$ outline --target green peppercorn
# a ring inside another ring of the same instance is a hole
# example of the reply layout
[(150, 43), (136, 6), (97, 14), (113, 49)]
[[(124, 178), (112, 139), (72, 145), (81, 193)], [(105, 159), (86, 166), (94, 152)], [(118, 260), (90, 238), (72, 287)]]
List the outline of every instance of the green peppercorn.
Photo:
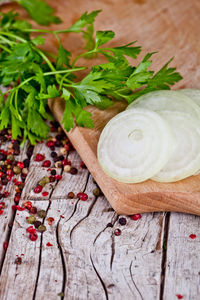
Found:
[(27, 221), (29, 224), (33, 224), (36, 220), (36, 217), (31, 215), (31, 216), (28, 217)]
[(50, 180), (48, 176), (46, 176), (42, 179), (46, 182), (47, 185), (50, 181)]
[(0, 165), (4, 165), (5, 164), (4, 161), (1, 160), (0, 163)]
[(44, 225), (40, 225), (37, 229), (40, 233), (41, 231), (41, 233), (46, 231), (46, 226)]
[(38, 184), (39, 186), (40, 184), (43, 188), (46, 184), (46, 181), (43, 179), (39, 181)]
[(99, 196), (101, 192), (99, 188), (95, 188), (93, 191), (93, 195), (97, 197)]
[(44, 210), (39, 210), (37, 213), (40, 218), (45, 218), (46, 216), (46, 211)]
[(15, 174), (20, 174), (21, 172), (21, 168), (17, 166), (14, 166), (13, 171)]
[(10, 154), (7, 156), (7, 158), (8, 160), (13, 161), (15, 160), (14, 155)]

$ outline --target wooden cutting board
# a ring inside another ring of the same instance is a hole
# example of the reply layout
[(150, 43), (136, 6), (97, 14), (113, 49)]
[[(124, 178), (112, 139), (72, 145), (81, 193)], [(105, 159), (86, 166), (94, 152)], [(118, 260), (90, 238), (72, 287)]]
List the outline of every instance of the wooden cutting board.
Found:
[[(118, 45), (125, 44), (131, 41), (138, 40), (138, 45), (142, 45), (144, 50), (142, 54), (146, 52), (159, 51), (154, 57), (153, 68), (156, 70), (164, 64), (170, 57), (175, 56), (173, 63), (184, 78), (175, 88), (186, 87), (193, 87), (200, 88), (200, 34), (199, 30), (200, 26), (200, 4), (199, 0), (167, 0), (169, 1), (161, 0), (95, 0), (91, 1), (87, 0), (75, 0), (61, 1), (63, 0), (52, 1), (48, 0), (49, 4), (55, 8), (56, 13), (60, 16), (64, 23), (53, 27), (59, 28), (68, 27), (86, 10), (103, 9), (101, 15), (97, 18), (96, 29), (101, 30), (109, 29), (116, 31), (116, 37), (112, 45)], [(125, 108), (124, 104), (118, 103), (113, 107), (105, 111), (99, 111), (98, 109), (90, 107), (89, 109), (93, 114), (95, 125), (95, 129), (77, 128), (73, 129), (68, 135), (71, 141), (97, 182), (113, 208), (120, 214), (129, 214), (146, 212), (165, 211), (175, 211), (196, 214), (200, 215), (200, 175), (196, 176), (192, 176), (184, 180), (174, 183), (157, 183), (150, 180), (143, 183), (135, 184), (126, 184), (117, 182), (106, 175), (101, 169), (98, 163), (96, 155), (97, 144), (99, 136), (103, 128), (110, 118)], [(79, 53), (83, 44), (78, 35), (72, 34), (63, 36), (63, 45), (75, 54)], [(64, 104), (62, 100), (51, 101), (48, 103), (56, 118), (61, 121), (64, 108)], [(45, 48), (55, 51), (57, 47), (57, 42), (50, 37)], [(4, 9), (7, 10), (11, 5), (5, 5)], [(97, 64), (102, 60), (98, 59)]]

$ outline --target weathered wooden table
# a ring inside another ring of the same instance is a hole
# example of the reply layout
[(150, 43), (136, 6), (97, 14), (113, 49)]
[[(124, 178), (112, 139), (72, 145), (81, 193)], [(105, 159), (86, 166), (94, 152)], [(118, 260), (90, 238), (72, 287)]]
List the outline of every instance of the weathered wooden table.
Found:
[[(143, 214), (136, 222), (126, 215), (127, 224), (123, 226), (119, 224), (119, 217), (113, 210), (103, 196), (95, 197), (92, 190), (96, 187), (88, 170), (80, 167), (81, 161), (75, 150), (71, 152), (68, 158), (78, 170), (78, 174), (74, 175), (57, 169), (57, 174), (62, 173), (62, 179), (47, 185), (44, 190), (50, 193), (45, 197), (40, 194), (34, 194), (33, 189), (39, 180), (50, 172), (47, 168), (41, 167), (42, 163), (34, 160), (36, 153), (44, 153), (46, 158), (52, 161), (50, 149), (43, 143), (35, 146), (25, 184), (19, 204), (21, 206), (28, 200), (39, 209), (45, 209), (48, 215), (41, 220), (48, 229), (43, 233), (38, 233), (37, 241), (31, 241), (26, 231), (28, 225), (26, 217), (30, 216), (28, 210), (13, 210), (15, 189), (16, 185), (11, 180), (6, 188), (10, 193), (9, 197), (5, 199), (6, 207), (0, 217), (0, 244), (1, 270), (0, 293), (0, 299), (12, 300), (33, 299), (70, 299), (78, 300), (93, 299), (97, 300), (106, 299), (118, 300), (123, 299), (182, 299), (199, 299), (200, 293), (199, 281), (200, 277), (200, 218), (195, 216), (172, 213)], [(68, 199), (67, 194), (72, 191), (76, 194), (85, 191), (90, 198), (86, 201), (82, 201), (77, 198)], [(27, 142), (17, 159), (22, 161), (26, 156)], [(116, 229), (121, 229), (121, 235), (114, 235)], [(49, 220), (52, 216), (55, 220), (49, 226)], [(5, 144), (0, 147), (4, 149), (9, 145)], [(9, 242), (7, 248), (5, 241)]]

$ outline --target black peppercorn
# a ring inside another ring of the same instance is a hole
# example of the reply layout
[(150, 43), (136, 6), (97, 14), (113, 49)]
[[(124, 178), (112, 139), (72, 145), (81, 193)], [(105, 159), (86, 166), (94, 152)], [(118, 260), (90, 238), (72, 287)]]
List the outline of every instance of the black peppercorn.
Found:
[(52, 170), (51, 171), (51, 175), (55, 176), (56, 174), (56, 170), (54, 169)]

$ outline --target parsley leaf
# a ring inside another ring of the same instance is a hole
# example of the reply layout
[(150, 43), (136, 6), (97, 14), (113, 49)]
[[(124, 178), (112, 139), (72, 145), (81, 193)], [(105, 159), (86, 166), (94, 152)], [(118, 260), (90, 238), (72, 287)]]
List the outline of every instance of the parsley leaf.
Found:
[(95, 11), (94, 11), (88, 14), (88, 12), (87, 11), (83, 13), (79, 19), (69, 28), (68, 29), (67, 31), (70, 32), (77, 32), (75, 33), (81, 32), (81, 31), (85, 26), (89, 24), (93, 24), (96, 17), (101, 11), (102, 10), (97, 10)]
[(115, 34), (113, 31), (97, 31), (96, 34), (96, 48), (97, 48), (101, 45), (105, 44), (106, 43), (112, 39), (114, 38)]
[(24, 8), (26, 9), (32, 18), (33, 19), (39, 24), (42, 25), (49, 25), (52, 23), (61, 23), (61, 21), (58, 17), (53, 15), (53, 9), (43, 0), (14, 0), (17, 2)]

